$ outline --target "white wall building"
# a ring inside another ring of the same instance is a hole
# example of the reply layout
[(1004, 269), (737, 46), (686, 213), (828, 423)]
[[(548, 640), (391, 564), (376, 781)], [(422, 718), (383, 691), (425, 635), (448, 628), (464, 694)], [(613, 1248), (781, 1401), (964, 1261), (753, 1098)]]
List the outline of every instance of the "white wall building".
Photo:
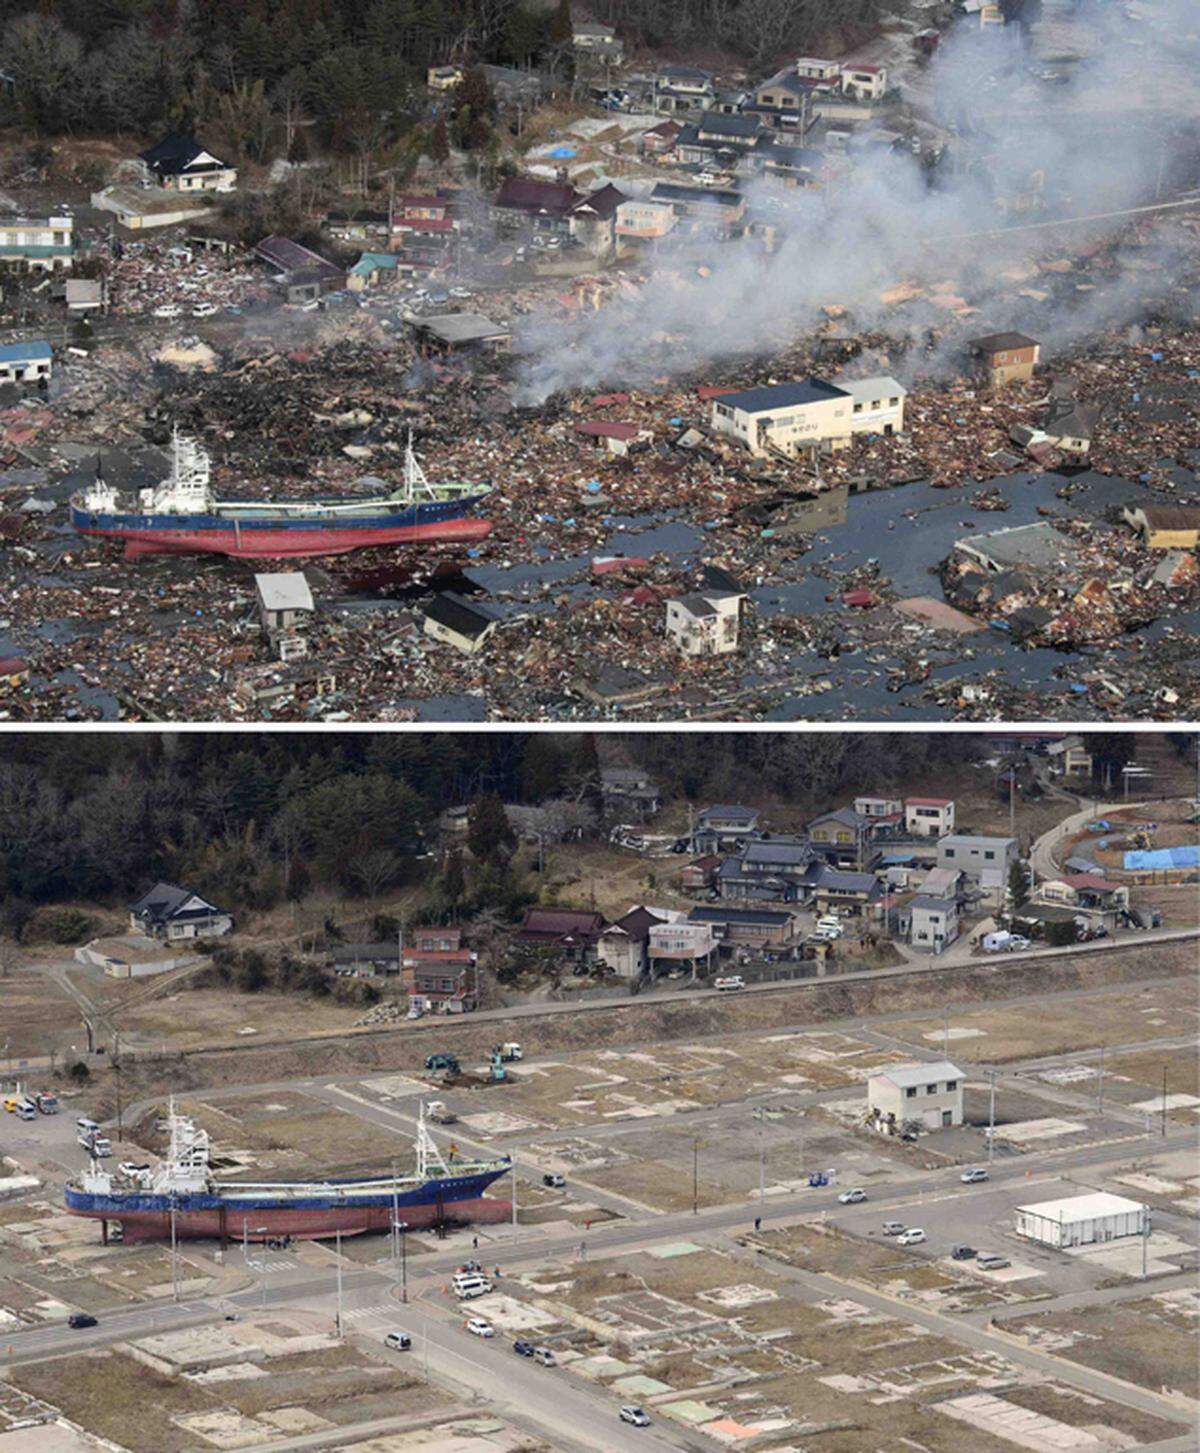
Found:
[(1016, 1233), (1051, 1247), (1067, 1248), (1110, 1241), (1121, 1237), (1145, 1234), (1147, 1208), (1138, 1202), (1103, 1191), (1064, 1199), (1021, 1206), (1016, 1209)]
[(713, 399), (711, 425), (715, 432), (737, 439), (755, 455), (767, 455), (774, 450), (792, 457), (806, 446), (845, 447), (854, 430), (851, 394), (820, 379), (811, 379), (732, 392)]
[(948, 1060), (889, 1066), (869, 1076), (867, 1090), (869, 1108), (878, 1119), (899, 1126), (905, 1121), (918, 1121), (930, 1130), (959, 1125), (963, 1123), (963, 1072)]
[(879, 100), (887, 93), (887, 72), (885, 67), (868, 64), (846, 64), (841, 67), (841, 84), (843, 93), (861, 100)]
[(939, 838), (954, 830), (954, 813), (955, 805), (953, 800), (929, 797), (908, 797), (904, 803), (905, 831), (911, 835)]
[(906, 389), (896, 380), (888, 375), (860, 379), (837, 378), (833, 384), (851, 395), (853, 402), (851, 424), (854, 433), (875, 433), (889, 436), (903, 432)]
[(666, 633), (686, 656), (696, 657), (730, 653), (737, 649), (742, 596), (698, 593), (672, 599), (667, 602)]
[(675, 209), (665, 202), (658, 202), (647, 199), (627, 199), (617, 207), (615, 229), (617, 237), (631, 240), (654, 240), (666, 236), (675, 226), (677, 219)]
[(1016, 838), (950, 834), (938, 840), (937, 867), (959, 870), (985, 890), (1002, 890), (1007, 888), (1011, 866), (1020, 857)]

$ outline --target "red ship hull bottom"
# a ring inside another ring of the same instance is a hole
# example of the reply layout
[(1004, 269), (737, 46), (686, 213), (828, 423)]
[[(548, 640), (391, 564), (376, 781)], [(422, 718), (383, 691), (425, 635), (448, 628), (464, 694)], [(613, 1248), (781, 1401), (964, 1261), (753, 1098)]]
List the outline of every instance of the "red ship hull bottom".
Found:
[[(295, 1239), (331, 1239), (338, 1233), (348, 1236), (391, 1229), (392, 1207), (386, 1204), (360, 1208), (296, 1209), (274, 1208), (246, 1213), (244, 1227), (242, 1214), (234, 1208), (177, 1212), (175, 1232), (177, 1239), (212, 1239), (262, 1241), (288, 1235)], [(485, 1197), (444, 1205), (440, 1219), (437, 1205), (401, 1206), (401, 1219), (409, 1229), (431, 1227), (441, 1220), (449, 1224), (493, 1224), (505, 1221), (511, 1214), (511, 1202)], [(121, 1223), (123, 1243), (170, 1240), (171, 1233), (171, 1213), (158, 1211), (136, 1212), (105, 1216), (98, 1212), (75, 1212), (89, 1218)]]
[(209, 553), (246, 559), (314, 557), (347, 553), (358, 549), (407, 543), (468, 542), (485, 538), (493, 528), (489, 520), (465, 518), (425, 525), (400, 526), (366, 530), (347, 529), (212, 531), (158, 531), (136, 536), (124, 530), (80, 527), (79, 533), (123, 541), (127, 560), (147, 555)]

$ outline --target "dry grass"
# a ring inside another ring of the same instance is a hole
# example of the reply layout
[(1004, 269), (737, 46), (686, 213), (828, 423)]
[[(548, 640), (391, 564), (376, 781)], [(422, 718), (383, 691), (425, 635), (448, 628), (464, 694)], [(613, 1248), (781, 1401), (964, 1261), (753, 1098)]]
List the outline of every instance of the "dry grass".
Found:
[[(1082, 1365), (1129, 1380), (1156, 1392), (1165, 1385), (1193, 1399), (1200, 1397), (1200, 1332), (1194, 1319), (1152, 1296), (1130, 1302), (1037, 1315), (1005, 1323), (1006, 1329), (1031, 1338), (1040, 1346), (1052, 1345), (1056, 1354)], [(1070, 1340), (1064, 1347), (1059, 1338)]]

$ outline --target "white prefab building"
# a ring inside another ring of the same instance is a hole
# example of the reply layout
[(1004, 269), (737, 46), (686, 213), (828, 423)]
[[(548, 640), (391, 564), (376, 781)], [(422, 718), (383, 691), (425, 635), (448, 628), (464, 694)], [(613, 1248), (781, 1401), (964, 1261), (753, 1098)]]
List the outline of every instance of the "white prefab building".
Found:
[(713, 400), (711, 424), (713, 431), (736, 439), (760, 457), (775, 451), (791, 457), (807, 446), (843, 447), (849, 442), (853, 429), (852, 399), (848, 391), (819, 379), (810, 379), (722, 394)]
[(930, 1130), (963, 1124), (963, 1072), (948, 1060), (934, 1062), (905, 1064), (889, 1066), (869, 1076), (867, 1089), (869, 1109), (878, 1120), (897, 1126), (906, 1121), (918, 1121)]
[(685, 656), (702, 656), (726, 654), (737, 650), (741, 596), (696, 593), (667, 601), (666, 634)]
[(890, 436), (903, 432), (906, 389), (891, 376), (878, 376), (861, 379), (837, 378), (833, 385), (849, 394), (853, 402), (851, 420), (853, 433), (872, 433)]
[(1068, 1248), (1110, 1241), (1121, 1237), (1143, 1235), (1146, 1230), (1146, 1207), (1139, 1202), (1109, 1193), (1098, 1192), (1065, 1199), (1017, 1207), (1015, 1230), (1018, 1234), (1052, 1247)]

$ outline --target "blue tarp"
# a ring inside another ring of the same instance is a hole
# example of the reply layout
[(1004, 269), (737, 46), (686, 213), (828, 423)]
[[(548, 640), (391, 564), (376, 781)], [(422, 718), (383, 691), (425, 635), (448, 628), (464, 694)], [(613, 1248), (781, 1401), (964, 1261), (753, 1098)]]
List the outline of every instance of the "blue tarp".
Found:
[(1200, 867), (1200, 845), (1187, 845), (1174, 848), (1128, 851), (1124, 855), (1124, 866), (1126, 870), (1142, 871), (1161, 870)]

